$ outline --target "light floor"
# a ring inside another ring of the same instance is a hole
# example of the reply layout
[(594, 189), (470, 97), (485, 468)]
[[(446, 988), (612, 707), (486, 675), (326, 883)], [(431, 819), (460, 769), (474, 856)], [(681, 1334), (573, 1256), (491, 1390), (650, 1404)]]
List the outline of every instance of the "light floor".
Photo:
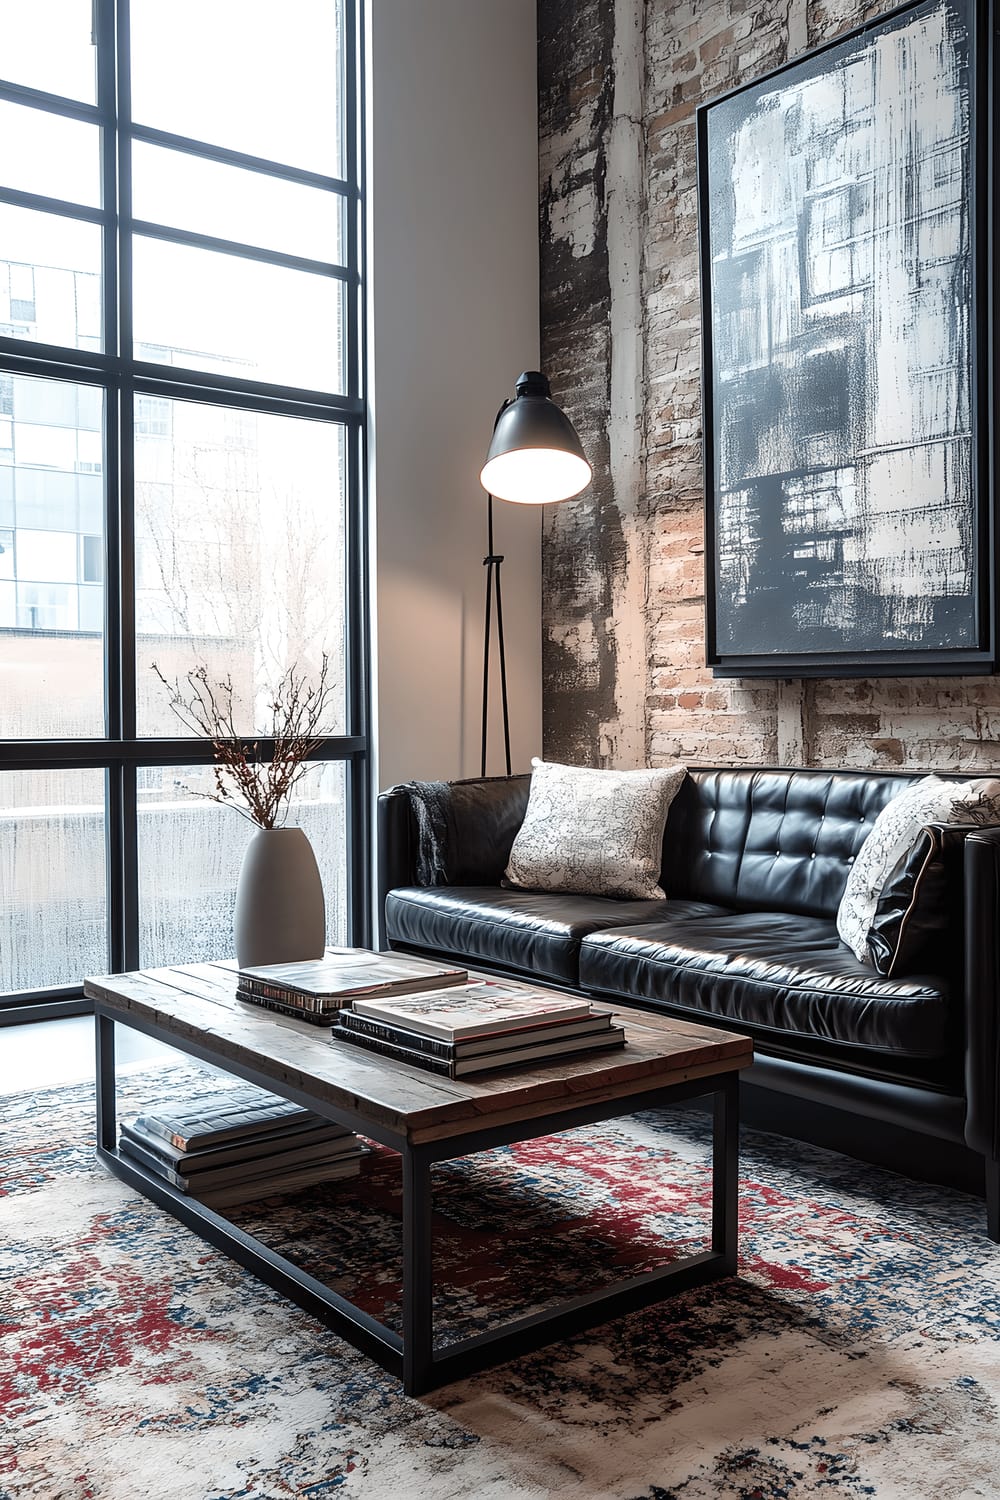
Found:
[[(0, 1028), (0, 1096), (84, 1082), (94, 1077), (94, 1019), (88, 1015)], [(120, 1068), (137, 1063), (176, 1058), (177, 1054), (163, 1045), (125, 1027), (116, 1027), (116, 1061)]]

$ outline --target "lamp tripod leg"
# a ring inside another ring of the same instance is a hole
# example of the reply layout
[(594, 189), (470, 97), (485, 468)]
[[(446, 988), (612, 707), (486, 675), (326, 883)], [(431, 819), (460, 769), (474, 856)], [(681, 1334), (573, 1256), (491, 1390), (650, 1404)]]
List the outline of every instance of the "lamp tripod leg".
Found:
[(488, 726), (489, 680), (489, 670), (493, 567), (492, 556), (483, 559), (486, 570), (485, 621), (483, 671), (481, 775), (484, 779), (486, 775)]
[(506, 775), (511, 776), (511, 760), (508, 701), (501, 591), (501, 577), (500, 566), (502, 556), (495, 562), (496, 582), (496, 609), (498, 633), (499, 660)]
[(488, 494), (488, 555), (483, 559), (486, 570), (486, 588), (483, 683), (481, 775), (486, 777), (488, 729), (490, 638), (491, 634), (493, 585), (495, 577), (499, 664), (506, 774), (511, 775), (511, 760), (505, 648), (502, 607), (500, 566), (504, 559), (502, 554), (495, 554), (493, 539), (493, 496)]

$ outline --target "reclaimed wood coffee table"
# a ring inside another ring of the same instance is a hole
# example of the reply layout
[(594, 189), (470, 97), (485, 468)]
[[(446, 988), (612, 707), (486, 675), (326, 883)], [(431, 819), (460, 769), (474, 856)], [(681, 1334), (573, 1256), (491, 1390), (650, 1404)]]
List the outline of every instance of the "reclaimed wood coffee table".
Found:
[[(85, 992), (96, 1003), (98, 1155), (113, 1172), (380, 1363), (413, 1395), (525, 1353), (673, 1294), (735, 1272), (737, 1255), (738, 1073), (753, 1060), (751, 1039), (615, 1005), (629, 1042), (623, 1050), (576, 1055), (548, 1065), (451, 1080), (328, 1038), (329, 1032), (240, 1002), (235, 998), (235, 963), (202, 964), (86, 979)], [(708, 1248), (643, 1274), (439, 1349), (433, 1335), (431, 1164), (653, 1107), (667, 1106), (708, 1094), (714, 1098), (712, 1228)], [(400, 1153), (402, 1160), (403, 1277), (401, 1336), (214, 1211), (169, 1185), (118, 1152), (115, 1089), (115, 1023), (126, 1025), (213, 1066), (277, 1093)]]

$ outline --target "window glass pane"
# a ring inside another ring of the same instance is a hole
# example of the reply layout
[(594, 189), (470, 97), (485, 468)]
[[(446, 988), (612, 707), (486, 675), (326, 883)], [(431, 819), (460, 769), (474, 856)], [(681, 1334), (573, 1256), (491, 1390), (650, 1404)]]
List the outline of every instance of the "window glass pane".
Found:
[(31, 632), (75, 632), (79, 625), (77, 588), (68, 585), (24, 583), (18, 580), (16, 598), (17, 602), (16, 621), (18, 628)]
[[(103, 558), (104, 538), (100, 475), (76, 472), (81, 449), (91, 455), (103, 436), (91, 429), (95, 420), (103, 427), (102, 390), (19, 375), (12, 378), (9, 400), (14, 413), (13, 468), (0, 471), (13, 479), (8, 528), (0, 532), (0, 578), (10, 581), (0, 605), (0, 738), (58, 738), (104, 734), (103, 587), (93, 573), (95, 556)], [(18, 420), (23, 411), (31, 421)]]
[(76, 529), (79, 507), (77, 480), (73, 474), (65, 472), (50, 472), (23, 466), (16, 473), (16, 517), (22, 526), (43, 529)]
[[(143, 967), (233, 957), (233, 915), (236, 884), (242, 855), (252, 831), (250, 825), (231, 809), (204, 800), (196, 794), (213, 790), (212, 767), (139, 768), (138, 773), (138, 835), (140, 914), (140, 962)], [(320, 762), (310, 767), (296, 790), (288, 823), (304, 828), (313, 846), (323, 881), (326, 904), (328, 941), (334, 945), (347, 943), (347, 819), (345, 807), (346, 776), (343, 762)]]
[(339, 393), (343, 392), (343, 293), (339, 280), (182, 245), (138, 237), (134, 240), (133, 281), (135, 354), (138, 359), (243, 378)]
[(100, 226), (0, 203), (0, 335), (80, 349), (98, 350), (102, 348), (100, 318), (102, 267), (101, 231)]
[(8, 0), (0, 8), (0, 74), (10, 82), (90, 103), (96, 102), (96, 52), (93, 36), (93, 0), (22, 0), (21, 4)]
[(81, 562), (81, 578), (84, 583), (91, 584), (103, 582), (103, 542), (100, 536), (83, 535), (80, 539), (82, 545)]
[(100, 586), (82, 586), (77, 590), (79, 605), (79, 631), (84, 632), (92, 632), (101, 633), (103, 629), (103, 590)]
[(136, 141), (133, 146), (133, 210), (135, 218), (326, 262), (343, 262), (343, 200), (342, 195)]
[(77, 430), (77, 470), (88, 473), (101, 473), (103, 468), (103, 445), (101, 433), (87, 430)]
[[(12, 384), (11, 409), (23, 441), (31, 442), (33, 433), (36, 440), (46, 429), (66, 428), (71, 439), (79, 423), (80, 414), (78, 388), (72, 384), (58, 385), (51, 382), (25, 381)], [(43, 424), (34, 429), (30, 424)], [(27, 459), (28, 454), (21, 454), (22, 459)]]
[(100, 533), (103, 528), (104, 500), (103, 493), (103, 482), (99, 475), (81, 473), (77, 476), (78, 524), (82, 532), (93, 533)]
[(0, 157), (0, 182), (3, 186), (98, 208), (101, 202), (100, 132), (97, 125), (0, 99), (0, 138), (8, 144), (17, 142), (17, 149), (5, 149)]
[(51, 531), (47, 532), (19, 529), (16, 533), (17, 576), (19, 580), (45, 580), (53, 582), (75, 583), (77, 579), (77, 558), (78, 540), (75, 534)]
[(0, 772), (0, 992), (80, 982), (85, 975), (107, 971), (104, 772), (97, 770), (59, 770)]
[(77, 436), (74, 429), (62, 426), (62, 413), (53, 409), (51, 425), (14, 422), (14, 450), (16, 461), (23, 464), (62, 470), (72, 470), (75, 466), (77, 447)]
[(181, 0), (132, 0), (130, 15), (133, 117), (139, 123), (336, 177), (343, 175), (343, 17), (341, 0), (300, 0), (277, 9), (272, 0)]
[(265, 732), (271, 726), (270, 694), (291, 663), (315, 680), (324, 651), (329, 659), (329, 680), (336, 684), (327, 732), (345, 733), (345, 440), (340, 425), (187, 402), (163, 402), (169, 438), (137, 434), (135, 444), (136, 504), (136, 600), (139, 733), (175, 737), (185, 732), (169, 708), (164, 690), (152, 670), (154, 660), (170, 680), (204, 664), (213, 680), (231, 676), (235, 689), (239, 730)]

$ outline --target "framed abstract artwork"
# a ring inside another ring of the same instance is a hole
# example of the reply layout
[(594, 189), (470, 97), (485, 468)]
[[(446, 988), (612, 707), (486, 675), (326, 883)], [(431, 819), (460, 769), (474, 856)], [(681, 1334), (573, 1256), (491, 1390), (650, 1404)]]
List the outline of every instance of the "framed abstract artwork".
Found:
[(698, 110), (703, 346), (708, 661), (718, 676), (888, 675), (994, 671), (995, 568), (993, 559), (989, 192), (991, 113), (989, 0), (917, 0)]

